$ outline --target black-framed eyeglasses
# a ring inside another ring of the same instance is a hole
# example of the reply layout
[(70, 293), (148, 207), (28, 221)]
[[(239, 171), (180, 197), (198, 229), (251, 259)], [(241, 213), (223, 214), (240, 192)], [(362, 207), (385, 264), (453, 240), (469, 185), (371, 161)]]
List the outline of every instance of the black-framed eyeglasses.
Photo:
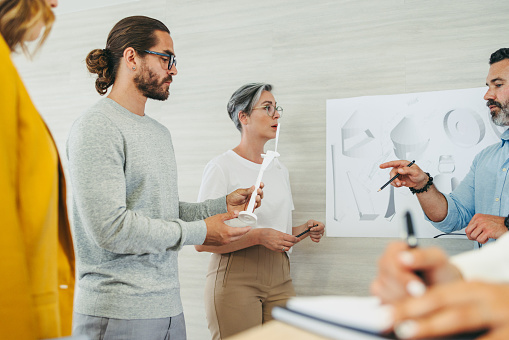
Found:
[(268, 104), (266, 105), (252, 108), (255, 109), (265, 109), (268, 116), (270, 117), (274, 117), (276, 110), (279, 114), (281, 118), (283, 114), (283, 108), (280, 106), (275, 106), (271, 104)]
[(157, 52), (146, 50), (143, 51), (150, 54), (152, 54), (168, 58), (166, 59), (162, 59), (166, 64), (167, 62), (167, 69), (170, 70), (174, 64), (176, 67), (177, 63), (176, 56), (172, 54), (168, 54)]

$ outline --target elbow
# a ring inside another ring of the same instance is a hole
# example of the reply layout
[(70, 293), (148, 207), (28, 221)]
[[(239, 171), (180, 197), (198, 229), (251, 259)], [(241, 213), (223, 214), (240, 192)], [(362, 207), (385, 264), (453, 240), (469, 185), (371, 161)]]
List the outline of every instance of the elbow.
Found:
[(95, 244), (100, 248), (109, 252), (114, 253), (124, 253), (123, 249), (119, 249), (117, 242), (116, 242), (108, 237), (106, 237), (98, 236), (94, 238)]
[(129, 241), (121, 231), (122, 227), (121, 225), (109, 225), (103, 224), (101, 227), (96, 229), (91, 232), (91, 236), (95, 244), (100, 248), (109, 252), (114, 253), (122, 254), (127, 253), (132, 253), (127, 250)]

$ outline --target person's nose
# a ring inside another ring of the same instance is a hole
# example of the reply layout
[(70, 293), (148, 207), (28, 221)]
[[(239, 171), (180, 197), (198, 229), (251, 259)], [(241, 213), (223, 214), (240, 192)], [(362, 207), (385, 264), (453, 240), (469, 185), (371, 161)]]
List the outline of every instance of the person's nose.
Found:
[(170, 75), (174, 76), (178, 74), (178, 70), (177, 69), (176, 64), (173, 64), (169, 70), (166, 72)]
[(56, 8), (58, 5), (58, 0), (47, 0), (48, 5), (52, 8)]
[(272, 118), (276, 120), (277, 118), (278, 120), (281, 116), (282, 115), (278, 112), (280, 111), (275, 110), (274, 114)]
[(484, 100), (495, 99), (495, 96), (493, 90), (490, 88), (489, 87), (485, 95), (484, 96)]

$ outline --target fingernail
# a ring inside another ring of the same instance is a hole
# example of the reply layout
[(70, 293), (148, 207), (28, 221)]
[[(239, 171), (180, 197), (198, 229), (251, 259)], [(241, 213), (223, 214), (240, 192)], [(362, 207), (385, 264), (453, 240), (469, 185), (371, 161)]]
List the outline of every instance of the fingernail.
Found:
[(406, 289), (407, 287), (407, 292), (412, 296), (417, 297), (422, 296), (426, 291), (426, 287), (423, 283), (419, 281), (413, 280), (408, 283)]
[(395, 327), (394, 331), (398, 338), (402, 339), (406, 339), (414, 337), (417, 333), (418, 331), (418, 323), (412, 320), (408, 320), (400, 323)]
[(398, 257), (399, 257), (400, 262), (405, 265), (409, 266), (414, 262), (414, 258), (412, 254), (411, 253), (407, 251), (404, 251), (400, 253)]

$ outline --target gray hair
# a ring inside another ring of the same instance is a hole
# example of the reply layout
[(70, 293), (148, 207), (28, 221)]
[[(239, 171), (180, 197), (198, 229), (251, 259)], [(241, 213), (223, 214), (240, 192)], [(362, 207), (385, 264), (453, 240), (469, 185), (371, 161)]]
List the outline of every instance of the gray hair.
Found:
[(237, 129), (242, 132), (241, 124), (238, 117), (240, 111), (244, 112), (248, 116), (250, 116), (254, 106), (260, 98), (263, 91), (272, 92), (272, 85), (264, 83), (250, 83), (245, 85), (244, 85), (235, 91), (231, 97), (227, 105), (227, 110), (229, 115), (231, 119), (234, 123)]

